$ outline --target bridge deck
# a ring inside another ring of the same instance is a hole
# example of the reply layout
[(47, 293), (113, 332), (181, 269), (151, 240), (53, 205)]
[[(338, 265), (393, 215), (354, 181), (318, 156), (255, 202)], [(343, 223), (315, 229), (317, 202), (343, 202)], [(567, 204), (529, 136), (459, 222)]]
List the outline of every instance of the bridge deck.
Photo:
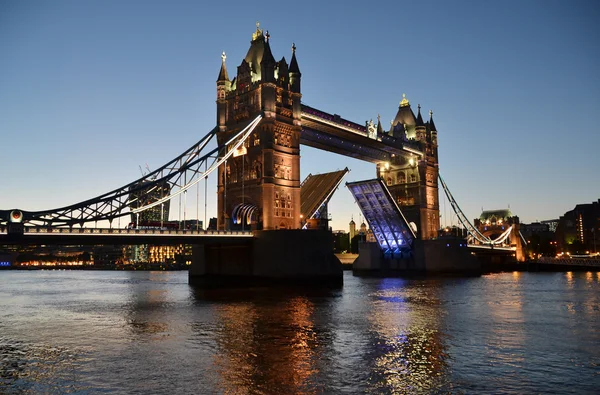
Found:
[(193, 244), (234, 243), (252, 240), (254, 236), (252, 232), (246, 231), (184, 230), (152, 229), (121, 229), (99, 228), (57, 228), (25, 227), (25, 231), (22, 235), (14, 234), (7, 234), (5, 227), (0, 227), (0, 245), (25, 245), (48, 244), (73, 245), (117, 244)]
[(350, 170), (346, 169), (333, 172), (313, 175), (309, 174), (302, 184), (301, 187), (301, 214), (306, 220), (313, 218), (317, 213), (322, 205), (327, 203), (335, 190), (341, 182), (343, 177)]

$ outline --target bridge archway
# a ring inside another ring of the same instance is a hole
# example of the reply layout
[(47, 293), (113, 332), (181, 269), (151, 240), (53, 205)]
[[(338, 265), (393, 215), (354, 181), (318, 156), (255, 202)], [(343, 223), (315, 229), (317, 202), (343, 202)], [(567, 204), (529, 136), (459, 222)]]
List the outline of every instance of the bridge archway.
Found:
[(249, 228), (256, 225), (258, 221), (258, 210), (257, 206), (251, 203), (241, 203), (236, 205), (232, 211), (231, 218), (233, 228)]

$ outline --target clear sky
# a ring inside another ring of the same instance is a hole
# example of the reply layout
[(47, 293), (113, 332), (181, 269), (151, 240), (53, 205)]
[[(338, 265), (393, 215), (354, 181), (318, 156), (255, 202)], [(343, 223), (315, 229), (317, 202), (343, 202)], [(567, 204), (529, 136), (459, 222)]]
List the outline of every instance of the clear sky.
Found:
[[(155, 169), (187, 149), (216, 125), (216, 84), (222, 51), (226, 51), (230, 78), (247, 52), (256, 21), (271, 34), (271, 48), (276, 59), (291, 57), (291, 43), (296, 43), (304, 103), (362, 124), (380, 114), (385, 125), (389, 125), (405, 92), (414, 110), (419, 102), (425, 113), (432, 108), (439, 135), (440, 172), (468, 217), (474, 219), (485, 209), (509, 208), (525, 222), (556, 218), (580, 203), (589, 203), (600, 198), (600, 130), (597, 125), (600, 96), (600, 8), (597, 1), (324, 1), (285, 2), (115, 1), (0, 1), (0, 138), (2, 179), (0, 209), (40, 210), (60, 207), (88, 199), (140, 178), (139, 166)], [(302, 176), (350, 167), (344, 182), (375, 178), (374, 165), (302, 146)], [(347, 188), (339, 187), (330, 206), (333, 229), (347, 229), (352, 215), (357, 219), (359, 210)], [(208, 217), (216, 216), (216, 182), (209, 183)], [(442, 225), (457, 224), (441, 194)], [(189, 217), (195, 217), (195, 203), (190, 203)]]

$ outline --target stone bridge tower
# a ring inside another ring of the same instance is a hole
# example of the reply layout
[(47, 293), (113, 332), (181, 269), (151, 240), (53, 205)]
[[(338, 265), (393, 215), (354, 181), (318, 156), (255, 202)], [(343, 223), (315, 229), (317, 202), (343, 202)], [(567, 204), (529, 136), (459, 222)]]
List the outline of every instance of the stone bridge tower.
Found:
[(388, 134), (406, 141), (406, 146), (413, 146), (423, 153), (423, 157), (418, 155), (395, 156), (390, 163), (382, 163), (377, 165), (377, 177), (384, 179), (391, 193), (400, 207), (407, 220), (414, 223), (417, 227), (417, 233), (421, 239), (429, 239), (436, 238), (440, 229), (438, 175), (439, 171), (437, 130), (433, 120), (431, 110), (429, 121), (424, 123), (419, 104), (417, 117), (414, 115), (409, 102), (404, 95)]
[(224, 53), (217, 83), (217, 123), (219, 130), (217, 134), (218, 144), (222, 146), (260, 114), (264, 116), (247, 141), (232, 157), (218, 168), (218, 230), (237, 229), (300, 229), (300, 185), (301, 75), (296, 58), (294, 44), (289, 66), (284, 57), (279, 61), (275, 60), (270, 48), (268, 30), (264, 35), (258, 23), (248, 52), (237, 69), (237, 76), (229, 80)]

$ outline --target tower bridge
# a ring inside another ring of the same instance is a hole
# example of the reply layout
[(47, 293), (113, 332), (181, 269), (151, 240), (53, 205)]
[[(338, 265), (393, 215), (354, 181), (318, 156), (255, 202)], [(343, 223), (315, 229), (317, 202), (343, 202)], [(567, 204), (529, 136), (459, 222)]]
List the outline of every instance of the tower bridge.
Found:
[(437, 131), (430, 112), (430, 120), (424, 123), (419, 106), (417, 115), (412, 111), (409, 101), (404, 96), (389, 130), (384, 130), (380, 120), (362, 125), (301, 103), (301, 75), (294, 44), (289, 66), (284, 56), (277, 62), (272, 53), (269, 41), (270, 36), (257, 26), (247, 53), (237, 68), (237, 75), (230, 80), (224, 54), (217, 81), (217, 119), (219, 131), (217, 137), (221, 146), (247, 125), (250, 120), (262, 115), (261, 119), (249, 138), (232, 158), (219, 167), (218, 188), (218, 229), (228, 229), (232, 222), (232, 213), (242, 205), (252, 207), (249, 224), (254, 229), (296, 229), (301, 226), (300, 171), (300, 144), (371, 162), (376, 165), (376, 177), (385, 179), (395, 202), (401, 205), (408, 221), (417, 224), (417, 232), (421, 238), (429, 239), (437, 237), (439, 222)]
[[(353, 184), (353, 194), (371, 225), (379, 224), (378, 237), (380, 250), (411, 252), (415, 240), (437, 239), (440, 226), (438, 181), (439, 173), (437, 129), (430, 110), (428, 120), (424, 121), (419, 104), (416, 116), (405, 94), (389, 129), (384, 130), (380, 117), (363, 125), (302, 103), (301, 74), (294, 44), (289, 64), (283, 56), (278, 62), (271, 51), (269, 33), (261, 30), (257, 24), (248, 52), (237, 68), (235, 76), (230, 79), (224, 52), (216, 83), (216, 126), (196, 144), (163, 166), (122, 187), (85, 201), (61, 208), (34, 212), (17, 209), (0, 210), (0, 225), (7, 230), (0, 238), (31, 234), (30, 228), (65, 228), (65, 238), (76, 227), (107, 220), (112, 228), (114, 220), (127, 216), (136, 217), (148, 210), (153, 210), (157, 220), (163, 221), (170, 200), (176, 197), (185, 200), (189, 189), (208, 178), (215, 171), (217, 175), (217, 229), (224, 238), (229, 231), (252, 231), (256, 240), (251, 259), (233, 259), (239, 265), (250, 265), (254, 270), (231, 268), (230, 273), (266, 273), (281, 271), (274, 263), (284, 253), (297, 252), (285, 275), (339, 276), (339, 265), (330, 262), (327, 232), (308, 236), (294, 231), (307, 227), (308, 220), (326, 219), (328, 202), (347, 170), (302, 184), (300, 170), (300, 146), (304, 145), (373, 163), (377, 183)], [(196, 273), (212, 274), (207, 253), (200, 251)], [(306, 269), (306, 261), (315, 259), (314, 251), (329, 263), (320, 268)], [(323, 188), (327, 189), (316, 195), (310, 189)], [(301, 245), (310, 242), (312, 253)], [(217, 143), (214, 149), (207, 148), (214, 139)], [(380, 192), (365, 194), (367, 190)]]

